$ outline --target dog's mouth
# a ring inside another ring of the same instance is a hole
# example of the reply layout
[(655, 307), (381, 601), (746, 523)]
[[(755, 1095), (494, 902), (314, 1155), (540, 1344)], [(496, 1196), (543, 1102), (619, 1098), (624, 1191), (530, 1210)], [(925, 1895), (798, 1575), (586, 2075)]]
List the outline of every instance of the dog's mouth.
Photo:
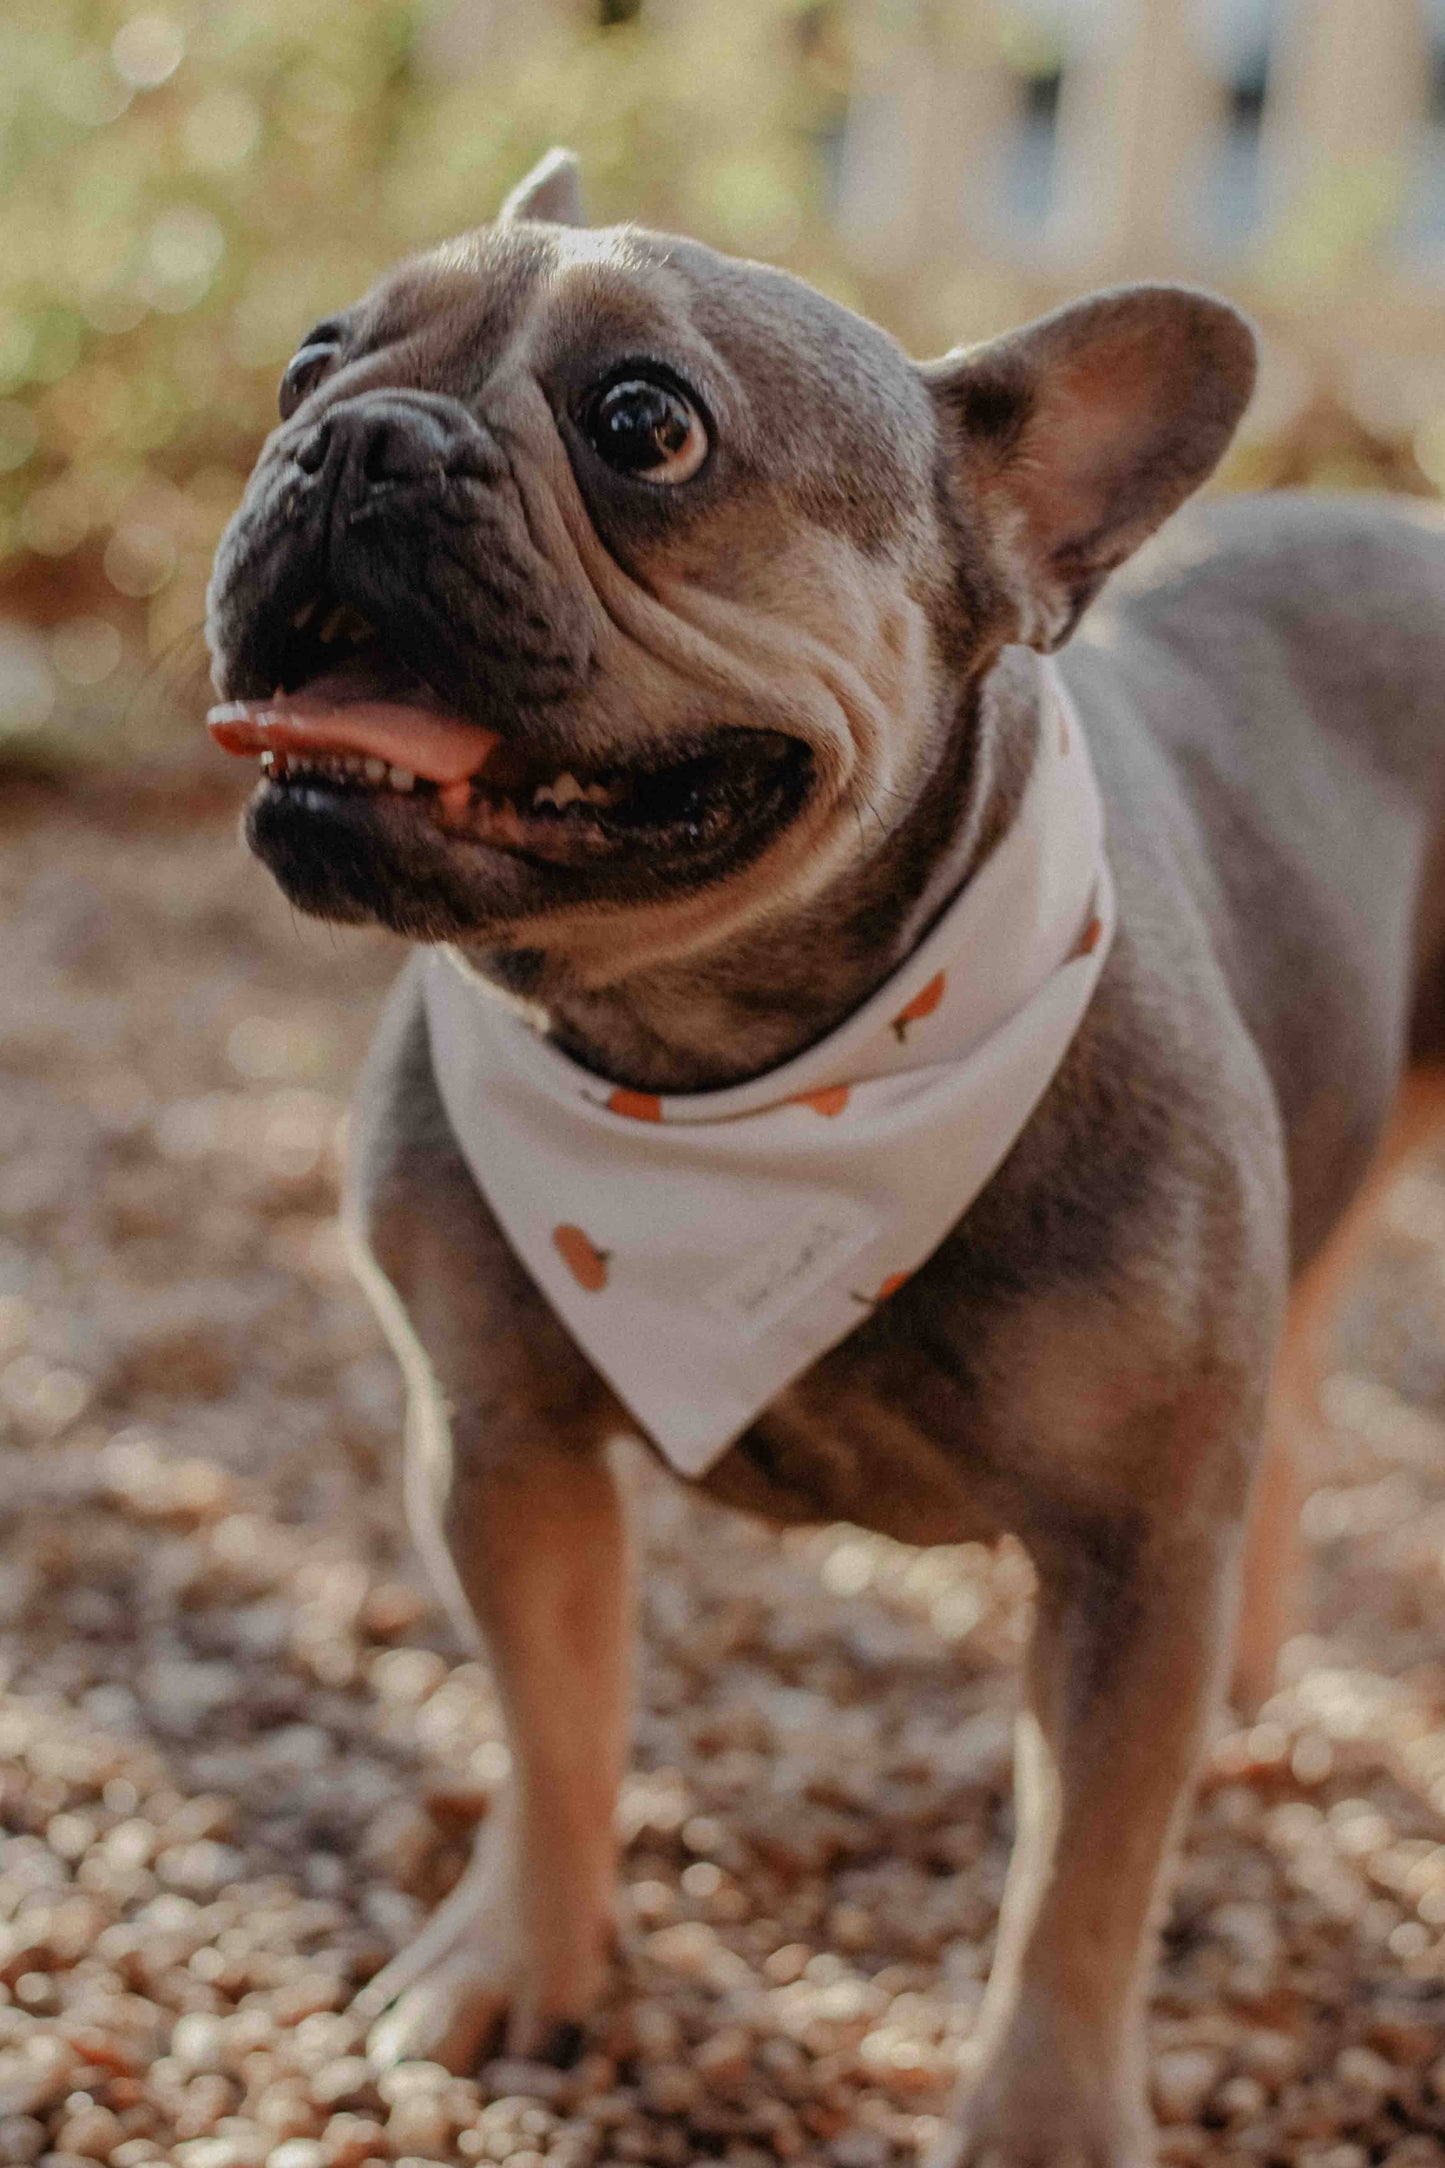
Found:
[(478, 844), (554, 865), (586, 865), (645, 855), (651, 862), (704, 852), (783, 816), (804, 794), (811, 757), (803, 743), (776, 731), (734, 727), (706, 733), (640, 760), (585, 760), (535, 748), (439, 709), (415, 677), (391, 659), (373, 627), (352, 607), (312, 605), (296, 613), (283, 659), (283, 679), (269, 698), (228, 701), (210, 710), (209, 729), (223, 750), (259, 760), (264, 788), (318, 813), (357, 797), (405, 805), (456, 842)]

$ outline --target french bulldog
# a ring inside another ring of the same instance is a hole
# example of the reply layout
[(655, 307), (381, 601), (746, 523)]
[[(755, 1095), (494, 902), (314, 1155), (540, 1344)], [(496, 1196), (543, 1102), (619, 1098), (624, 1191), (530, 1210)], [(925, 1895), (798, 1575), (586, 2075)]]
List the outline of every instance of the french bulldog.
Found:
[[(608, 1443), (627, 1417), (517, 1259), (469, 1170), (438, 1093), (419, 976), (438, 943), (605, 1090), (684, 1095), (754, 1080), (824, 1039), (888, 978), (1009, 837), (1041, 745), (1040, 656), (1063, 648), (1100, 586), (1212, 472), (1252, 392), (1254, 337), (1223, 301), (1162, 284), (1097, 293), (995, 341), (919, 366), (884, 332), (782, 272), (632, 226), (588, 229), (571, 156), (553, 152), (483, 228), (415, 259), (307, 335), (283, 379), (280, 416), (217, 555), (208, 613), (221, 739), (267, 768), (245, 816), (248, 841), (302, 911), (393, 928), (419, 945), (385, 1013), (356, 1101), (347, 1215), (409, 1388), (408, 1493), (420, 1546), (495, 1666), (514, 1772), (457, 1890), (364, 1996), (377, 2061), (423, 2055), (465, 2069), (500, 2031), (513, 2053), (564, 2051), (603, 1982), (612, 1928), (614, 1798), (627, 1754), (631, 1569)], [(920, 1268), (772, 1402), (699, 1480), (714, 1497), (782, 1524), (847, 1519), (915, 1545), (1020, 1537), (1039, 1581), (1016, 1753), (1018, 1827), (970, 2085), (939, 2160), (1136, 2168), (1153, 2158), (1142, 2023), (1155, 1919), (1242, 1601), (1245, 1686), (1269, 1690), (1292, 1520), (1284, 1438), (1309, 1418), (1308, 1349), (1386, 1134), (1409, 1141), (1440, 1109), (1431, 1067), (1445, 1052), (1445, 537), (1430, 517), (1386, 502), (1282, 496), (1199, 507), (1104, 599), (1058, 665), (1099, 773), (1118, 928), (1082, 1024), (1006, 1160)]]

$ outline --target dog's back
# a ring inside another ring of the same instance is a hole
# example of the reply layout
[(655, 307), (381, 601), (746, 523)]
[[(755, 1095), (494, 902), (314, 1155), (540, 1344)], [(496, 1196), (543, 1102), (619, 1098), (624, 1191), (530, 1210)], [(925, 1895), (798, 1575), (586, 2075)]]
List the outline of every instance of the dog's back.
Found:
[(1117, 860), (1138, 856), (1197, 896), (1237, 1003), (1274, 1079), (1291, 1170), (1296, 1264), (1313, 1256), (1361, 1178), (1388, 1118), (1402, 1067), (1445, 1059), (1445, 521), (1433, 507), (1398, 499), (1280, 494), (1219, 500), (1183, 516), (1106, 599), (1063, 661), (1084, 702), (1107, 794)]

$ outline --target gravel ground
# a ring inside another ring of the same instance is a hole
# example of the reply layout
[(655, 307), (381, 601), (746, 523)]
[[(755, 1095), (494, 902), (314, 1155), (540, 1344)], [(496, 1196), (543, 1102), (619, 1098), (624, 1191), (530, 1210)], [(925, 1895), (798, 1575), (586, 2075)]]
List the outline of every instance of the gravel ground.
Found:
[[(959, 2069), (986, 1971), (1009, 1834), (1008, 1720), (1030, 1576), (1015, 1547), (915, 1553), (842, 1527), (780, 1540), (687, 1498), (637, 1459), (646, 1541), (646, 1663), (625, 1822), (624, 1962), (577, 2070), (494, 2063), (469, 2082), (417, 2063), (372, 2082), (346, 2005), (449, 1884), (507, 1766), (488, 1678), (454, 1646), (399, 1533), (397, 1380), (341, 1259), (331, 1222), (345, 1090), (397, 952), (385, 941), (298, 922), (232, 843), (232, 810), (216, 801), (132, 803), (10, 787), (2, 816), (0, 999), (0, 2163), (342, 2168), (369, 2161), (728, 2164), (906, 2168), (927, 2143)], [(1425, 1164), (1396, 1184), (1372, 1264), (1346, 1319), (1306, 1525), (1316, 1564), (1315, 1633), (1290, 1644), (1287, 1685), (1251, 1731), (1222, 1729), (1193, 1822), (1152, 2013), (1164, 2160), (1410, 2168), (1445, 2160), (1445, 1173)]]

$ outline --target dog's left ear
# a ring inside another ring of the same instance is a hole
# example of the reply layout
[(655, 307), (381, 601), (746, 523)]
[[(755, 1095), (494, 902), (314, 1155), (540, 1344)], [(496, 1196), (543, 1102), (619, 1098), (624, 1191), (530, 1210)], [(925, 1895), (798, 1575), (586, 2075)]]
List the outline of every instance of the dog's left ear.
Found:
[(1061, 644), (1109, 573), (1140, 545), (1213, 470), (1248, 402), (1255, 378), (1255, 340), (1246, 322), (1232, 307), (1212, 297), (1173, 286), (1138, 286), (1099, 293), (980, 347), (952, 354), (923, 368), (964, 506), (982, 512), (990, 553), (1016, 607), (1015, 638), (1047, 652)]
[(581, 227), (587, 224), (581, 190), (579, 161), (572, 151), (554, 146), (507, 196), (498, 217), (499, 224), (525, 220)]

